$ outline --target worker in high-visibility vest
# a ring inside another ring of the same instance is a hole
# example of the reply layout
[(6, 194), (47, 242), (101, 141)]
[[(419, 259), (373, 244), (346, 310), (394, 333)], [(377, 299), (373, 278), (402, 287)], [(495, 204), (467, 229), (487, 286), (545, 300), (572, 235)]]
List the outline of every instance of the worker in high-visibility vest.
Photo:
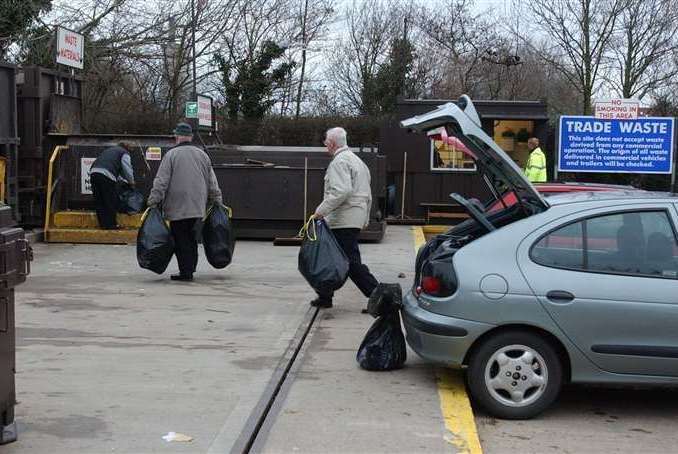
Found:
[(533, 137), (528, 140), (528, 149), (531, 151), (525, 168), (525, 174), (531, 183), (547, 182), (546, 156), (539, 146), (539, 139)]

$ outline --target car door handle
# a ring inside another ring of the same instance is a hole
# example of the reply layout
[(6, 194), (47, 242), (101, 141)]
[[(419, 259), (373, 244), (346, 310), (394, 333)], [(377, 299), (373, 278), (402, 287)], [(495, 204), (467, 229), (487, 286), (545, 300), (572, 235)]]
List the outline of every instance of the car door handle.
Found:
[(571, 293), (566, 291), (558, 290), (549, 291), (546, 295), (547, 299), (555, 303), (567, 303), (573, 301), (576, 297)]

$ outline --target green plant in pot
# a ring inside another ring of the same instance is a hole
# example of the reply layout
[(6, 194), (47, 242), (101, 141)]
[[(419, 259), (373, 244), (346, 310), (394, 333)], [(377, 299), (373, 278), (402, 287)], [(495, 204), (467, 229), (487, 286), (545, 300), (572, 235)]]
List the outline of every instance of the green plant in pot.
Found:
[(526, 128), (521, 128), (516, 135), (516, 141), (520, 143), (524, 143), (527, 142), (530, 137), (530, 134)]

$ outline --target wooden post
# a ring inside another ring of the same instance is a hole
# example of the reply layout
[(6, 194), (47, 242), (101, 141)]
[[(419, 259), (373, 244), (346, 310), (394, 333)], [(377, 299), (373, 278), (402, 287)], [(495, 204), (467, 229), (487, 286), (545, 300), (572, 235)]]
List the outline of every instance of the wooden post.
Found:
[(401, 219), (405, 219), (405, 200), (406, 182), (407, 160), (407, 152), (404, 152), (403, 173), (402, 195), (401, 196)]
[(308, 183), (307, 185), (308, 171), (308, 157), (305, 157), (304, 178), (304, 215), (303, 222), (307, 222), (306, 221), (308, 217), (307, 196)]

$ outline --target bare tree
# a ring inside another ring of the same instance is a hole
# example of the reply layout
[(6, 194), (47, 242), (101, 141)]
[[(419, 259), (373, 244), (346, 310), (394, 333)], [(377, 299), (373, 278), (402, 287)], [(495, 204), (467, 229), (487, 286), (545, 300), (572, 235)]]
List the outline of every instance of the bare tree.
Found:
[(374, 80), (381, 66), (387, 59), (392, 40), (399, 35), (403, 22), (403, 9), (398, 7), (397, 3), (387, 0), (378, 0), (367, 2), (354, 1), (345, 11), (346, 32), (328, 52), (327, 58), (329, 65), (327, 76), (334, 88), (341, 96), (347, 106), (356, 111), (363, 113), (370, 111), (374, 100), (374, 94), (370, 90)]
[(300, 65), (300, 69), (296, 88), (295, 111), (295, 118), (299, 118), (301, 110), (301, 106), (303, 95), (303, 89), (307, 75), (306, 70), (308, 53), (311, 51), (310, 46), (326, 32), (326, 27), (334, 15), (334, 10), (332, 7), (332, 0), (298, 0), (298, 14), (295, 20), (298, 24), (298, 31), (295, 39), (299, 44), (301, 48)]
[[(579, 94), (581, 98), (582, 114), (587, 115), (591, 113), (593, 95), (598, 87), (607, 68), (609, 51), (614, 39), (626, 0), (533, 0), (528, 4), (531, 15), (529, 25), (530, 35), (527, 36), (519, 30), (514, 31), (521, 36), (524, 42), (538, 52), (544, 61), (559, 71)], [(534, 38), (540, 33), (545, 37), (541, 41)]]
[(504, 46), (504, 39), (495, 32), (496, 26), (485, 19), (484, 14), (472, 12), (473, 0), (446, 0), (442, 5), (438, 4), (422, 8), (418, 15), (418, 24), (429, 47), (429, 52), (438, 62), (438, 74), (434, 83), (434, 92), (450, 97), (464, 93), (473, 97), (486, 96), (492, 97), (496, 96), (488, 84), (491, 80), (487, 73), (499, 68), (486, 60), (497, 53), (497, 49)]
[(622, 12), (619, 36), (612, 47), (618, 66), (608, 79), (611, 85), (625, 98), (642, 98), (678, 76), (678, 66), (674, 60), (678, 52), (678, 38), (675, 33), (678, 26), (678, 0), (627, 0), (628, 4)]

